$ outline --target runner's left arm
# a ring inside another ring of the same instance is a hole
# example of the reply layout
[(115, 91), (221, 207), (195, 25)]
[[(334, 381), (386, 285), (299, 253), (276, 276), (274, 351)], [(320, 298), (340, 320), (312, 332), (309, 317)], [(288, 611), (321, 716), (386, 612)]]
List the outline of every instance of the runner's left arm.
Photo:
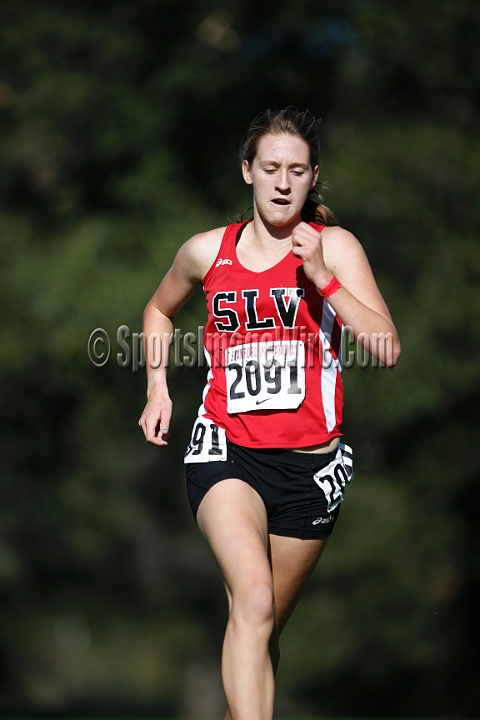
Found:
[(361, 245), (354, 235), (340, 227), (329, 227), (319, 233), (306, 223), (300, 223), (294, 230), (292, 238), (294, 255), (302, 259), (306, 275), (314, 283), (318, 290), (326, 287), (335, 275), (342, 286), (328, 298), (328, 302), (359, 343), (374, 357), (388, 366), (395, 365), (400, 355), (401, 349), (396, 329), (387, 306), (378, 288), (366, 255)]

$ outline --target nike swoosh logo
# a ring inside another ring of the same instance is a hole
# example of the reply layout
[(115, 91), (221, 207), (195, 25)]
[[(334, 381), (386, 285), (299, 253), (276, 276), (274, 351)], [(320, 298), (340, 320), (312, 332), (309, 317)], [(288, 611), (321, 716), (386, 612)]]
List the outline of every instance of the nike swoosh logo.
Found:
[(272, 399), (273, 398), (268, 398), (261, 400), (257, 400), (256, 403), (256, 405), (262, 404), (263, 403)]

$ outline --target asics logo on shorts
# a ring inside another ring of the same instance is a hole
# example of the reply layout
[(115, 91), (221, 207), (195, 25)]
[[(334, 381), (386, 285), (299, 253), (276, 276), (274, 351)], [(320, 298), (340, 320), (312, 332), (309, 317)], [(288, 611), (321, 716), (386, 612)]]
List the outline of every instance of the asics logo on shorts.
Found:
[(332, 522), (333, 518), (331, 517), (326, 518), (320, 517), (318, 518), (312, 522), (312, 525), (325, 524)]
[(228, 259), (223, 259), (219, 258), (216, 263), (214, 267), (218, 267), (222, 265), (232, 265), (232, 260)]

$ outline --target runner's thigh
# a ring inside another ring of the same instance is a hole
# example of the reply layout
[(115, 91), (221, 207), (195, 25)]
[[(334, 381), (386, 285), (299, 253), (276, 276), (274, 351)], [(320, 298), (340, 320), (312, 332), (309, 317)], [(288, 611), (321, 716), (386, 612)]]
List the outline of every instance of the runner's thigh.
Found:
[(280, 634), (294, 609), (307, 582), (313, 572), (325, 546), (327, 538), (311, 539), (303, 539), (281, 536), (271, 534), (270, 539), (270, 557), (273, 576), (274, 592), (276, 611), (276, 632)]
[(267, 515), (263, 501), (255, 490), (245, 482), (235, 478), (223, 480), (214, 485), (205, 496), (200, 505), (197, 516), (199, 526), (210, 545), (219, 565), (228, 590), (233, 594), (258, 583), (272, 585), (272, 578), (268, 554), (268, 540)]

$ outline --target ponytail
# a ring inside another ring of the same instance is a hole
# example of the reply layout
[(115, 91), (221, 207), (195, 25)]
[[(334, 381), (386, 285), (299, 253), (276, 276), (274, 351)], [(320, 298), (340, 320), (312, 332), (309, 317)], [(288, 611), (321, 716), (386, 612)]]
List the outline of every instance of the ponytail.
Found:
[(309, 194), (305, 203), (302, 209), (302, 219), (306, 222), (313, 222), (328, 226), (338, 226), (338, 222), (333, 213), (327, 206), (323, 204), (323, 198), (319, 191), (324, 188), (328, 188), (328, 183), (323, 182), (319, 182), (312, 190)]

